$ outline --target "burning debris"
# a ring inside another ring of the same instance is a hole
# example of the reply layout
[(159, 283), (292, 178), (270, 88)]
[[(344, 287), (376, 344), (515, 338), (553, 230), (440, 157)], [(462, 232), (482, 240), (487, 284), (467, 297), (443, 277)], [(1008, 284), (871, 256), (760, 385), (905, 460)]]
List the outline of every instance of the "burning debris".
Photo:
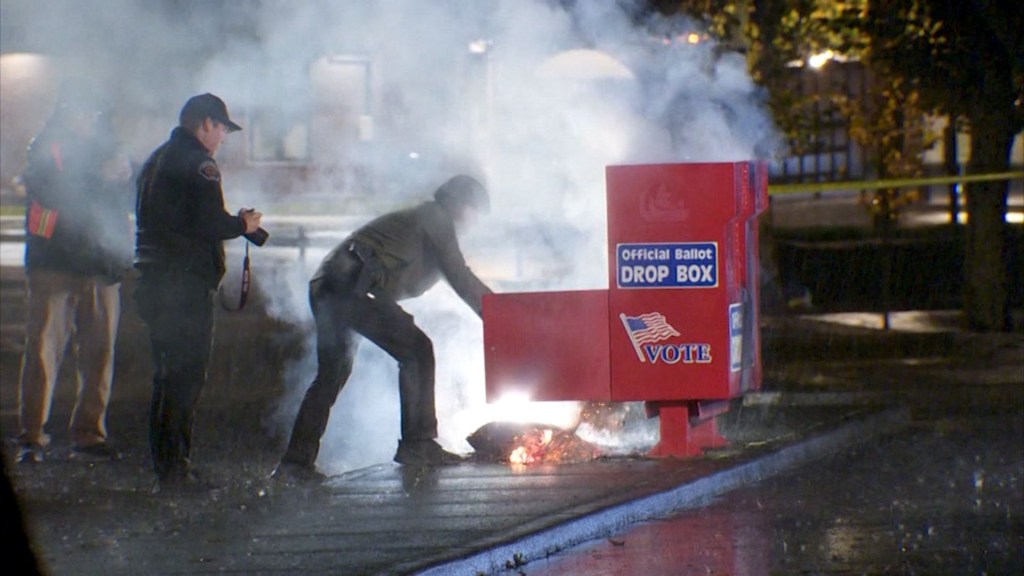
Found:
[(578, 437), (573, 430), (567, 430), (548, 425), (539, 424), (504, 422), (492, 422), (481, 427), (466, 439), (476, 451), (476, 458), (480, 460), (518, 464), (534, 464), (556, 462), (562, 463), (588, 461), (602, 456), (601, 450)]
[(645, 437), (639, 444), (635, 441), (637, 422), (646, 418), (641, 403), (614, 403), (594, 402), (583, 405), (577, 427), (570, 429), (535, 423), (491, 422), (478, 429), (466, 439), (474, 449), (479, 460), (526, 465), (545, 463), (563, 463), (584, 462), (611, 455), (633, 455), (644, 452), (636, 446), (642, 444), (646, 447), (657, 440)]

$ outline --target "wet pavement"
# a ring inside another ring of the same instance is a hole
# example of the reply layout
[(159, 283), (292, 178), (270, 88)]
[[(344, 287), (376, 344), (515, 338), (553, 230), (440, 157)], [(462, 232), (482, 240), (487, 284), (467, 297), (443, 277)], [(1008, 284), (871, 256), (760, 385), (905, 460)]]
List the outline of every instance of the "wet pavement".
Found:
[(940, 417), (934, 404), (900, 434), (859, 446), (788, 473), (721, 495), (711, 504), (664, 519), (647, 522), (549, 558), (528, 563), (521, 572), (530, 576), (585, 574), (593, 576), (622, 576), (640, 574), (706, 575), (839, 574), (1024, 574), (1024, 418), (1018, 385), (962, 407), (947, 406)]
[[(732, 445), (691, 460), (652, 460), (634, 457), (520, 467), (480, 462), (433, 470), (405, 469), (388, 462), (345, 472), (313, 485), (287, 485), (267, 478), (283, 446), (266, 424), (280, 397), (283, 365), (302, 354), (301, 335), (265, 316), (258, 306), (238, 315), (219, 314), (212, 385), (200, 403), (195, 448), (197, 467), (218, 489), (196, 495), (152, 495), (145, 431), (148, 369), (144, 343), (129, 304), (123, 321), (109, 431), (125, 457), (114, 463), (70, 461), (60, 423), (67, 422), (71, 389), (65, 373), (51, 419), (55, 443), (44, 464), (12, 468), (37, 553), (50, 574), (602, 574), (923, 573), (1004, 572), (1020, 565), (1024, 533), (1022, 422), (1024, 418), (1024, 335), (971, 335), (956, 331), (957, 314), (895, 315), (889, 333), (870, 326), (879, 315), (866, 315), (868, 327), (821, 316), (767, 318), (764, 330), (765, 390), (738, 403), (719, 423)], [(4, 438), (14, 433), (20, 291), (16, 272), (3, 267), (0, 424)]]

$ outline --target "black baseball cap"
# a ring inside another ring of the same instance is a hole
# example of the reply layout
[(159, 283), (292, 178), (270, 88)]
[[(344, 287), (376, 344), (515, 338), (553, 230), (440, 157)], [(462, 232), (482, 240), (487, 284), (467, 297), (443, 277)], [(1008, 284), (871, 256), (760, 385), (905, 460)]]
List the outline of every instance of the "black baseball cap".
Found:
[(179, 122), (182, 126), (197, 122), (202, 122), (205, 118), (209, 118), (226, 126), (229, 132), (239, 131), (243, 128), (231, 120), (228, 114), (225, 103), (218, 97), (210, 93), (192, 96), (185, 104), (180, 113)]

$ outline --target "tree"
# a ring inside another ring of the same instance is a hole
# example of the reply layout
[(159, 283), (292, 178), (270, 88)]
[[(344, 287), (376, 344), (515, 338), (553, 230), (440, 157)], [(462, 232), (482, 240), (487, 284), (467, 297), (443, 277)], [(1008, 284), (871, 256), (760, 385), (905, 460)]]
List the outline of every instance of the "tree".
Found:
[[(928, 144), (929, 135), (924, 133), (924, 124), (915, 120), (924, 116), (916, 90), (898, 77), (887, 73), (868, 59), (870, 40), (862, 28), (868, 0), (780, 2), (760, 1), (757, 5), (749, 32), (752, 39), (750, 62), (754, 76), (771, 89), (773, 109), (780, 124), (787, 132), (796, 154), (817, 154), (823, 115), (841, 118), (847, 134), (867, 155), (867, 172), (884, 179), (919, 175), (922, 168), (920, 149)], [(834, 79), (819, 83), (810, 91), (790, 89), (808, 76), (824, 76)], [(805, 72), (810, 62), (821, 55), (826, 55), (825, 62), (835, 59), (820, 71)], [(850, 78), (850, 74), (864, 80), (856, 94), (848, 83), (834, 81), (836, 77)], [(846, 67), (846, 74), (832, 68), (837, 66)]]
[[(768, 88), (775, 118), (798, 148), (806, 137), (807, 111), (820, 112), (819, 102), (794, 95), (787, 85), (787, 63), (826, 50), (864, 62), (876, 83), (866, 110), (836, 94), (833, 101), (849, 119), (854, 137), (875, 145), (876, 172), (884, 176), (911, 175), (915, 169), (914, 159), (905, 151), (908, 139), (920, 138), (914, 116), (925, 110), (947, 115), (953, 121), (965, 118), (972, 140), (968, 172), (975, 174), (1007, 172), (1014, 135), (1024, 127), (1024, 3), (1017, 0), (738, 0), (695, 0), (678, 2), (653, 2), (661, 12), (678, 11), (702, 17), (728, 37), (740, 25), (747, 43), (749, 63), (755, 79)], [(1010, 328), (1006, 262), (1008, 249), (1006, 217), (1008, 181), (970, 183), (966, 191), (968, 220), (965, 238), (964, 309), (969, 328), (980, 331), (1002, 331)]]
[[(1007, 171), (1014, 134), (1024, 126), (1024, 3), (1013, 0), (870, 0), (865, 29), (871, 37), (871, 58), (914, 85), (926, 103), (954, 118), (966, 117), (971, 136), (971, 153), (967, 171), (977, 174)], [(1007, 228), (1005, 222), (1008, 188), (1008, 181), (970, 183), (966, 193), (968, 218), (965, 250), (964, 307), (970, 329), (981, 331), (1004, 331), (1010, 328), (1009, 302), (1006, 275)]]

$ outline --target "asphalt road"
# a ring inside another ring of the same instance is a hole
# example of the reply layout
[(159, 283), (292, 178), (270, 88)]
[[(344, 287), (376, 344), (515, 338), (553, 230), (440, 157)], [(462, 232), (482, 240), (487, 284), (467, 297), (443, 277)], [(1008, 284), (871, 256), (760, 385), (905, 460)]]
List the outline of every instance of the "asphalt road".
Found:
[(831, 574), (1024, 574), (1024, 405), (1020, 383), (994, 387), (969, 387), (961, 394), (940, 390), (919, 397), (916, 422), (908, 431), (776, 478), (723, 495), (708, 507), (634, 527), (627, 532), (520, 567), (520, 573), (528, 576), (706, 575)]

